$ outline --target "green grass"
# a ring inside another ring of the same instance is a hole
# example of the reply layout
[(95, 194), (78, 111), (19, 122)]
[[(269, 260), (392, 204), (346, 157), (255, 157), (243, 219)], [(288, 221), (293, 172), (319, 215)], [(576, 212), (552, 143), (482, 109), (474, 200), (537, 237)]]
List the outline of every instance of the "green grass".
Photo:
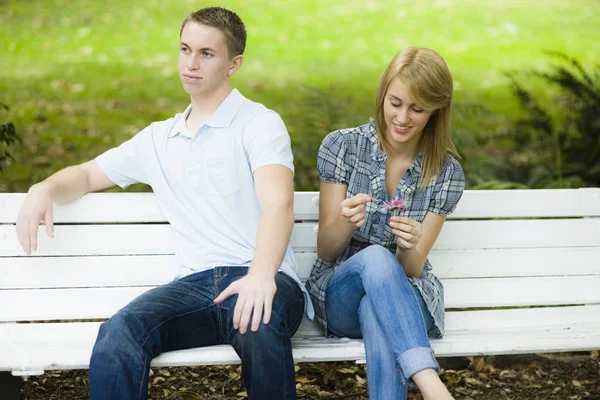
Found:
[[(396, 52), (408, 45), (431, 47), (441, 53), (450, 65), (455, 80), (456, 102), (481, 104), (509, 118), (519, 112), (516, 102), (510, 95), (504, 72), (547, 67), (549, 59), (542, 54), (544, 50), (561, 51), (578, 58), (584, 65), (600, 64), (600, 4), (597, 0), (549, 1), (538, 0), (391, 1), (291, 1), (237, 0), (218, 3), (238, 12), (247, 25), (249, 37), (244, 65), (232, 81), (246, 96), (263, 103), (281, 113), (296, 144), (308, 146), (299, 150), (307, 169), (314, 164), (314, 147), (330, 129), (364, 121), (372, 114), (373, 100), (381, 73)], [(181, 89), (176, 72), (179, 27), (184, 16), (195, 9), (214, 4), (202, 1), (128, 0), (81, 1), (53, 0), (0, 0), (0, 100), (12, 106), (10, 116), (23, 140), (23, 145), (12, 150), (17, 161), (2, 175), (1, 190), (21, 191), (60, 167), (88, 159), (128, 138), (154, 120), (168, 118), (185, 107), (188, 99)], [(299, 176), (299, 188), (311, 187), (315, 178)], [(538, 93), (546, 94), (551, 89), (532, 83)]]

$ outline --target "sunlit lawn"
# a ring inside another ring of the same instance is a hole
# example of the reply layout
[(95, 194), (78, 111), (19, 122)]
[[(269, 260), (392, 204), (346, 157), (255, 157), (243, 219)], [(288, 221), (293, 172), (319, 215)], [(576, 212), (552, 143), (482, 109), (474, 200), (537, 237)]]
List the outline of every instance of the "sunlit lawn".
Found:
[[(249, 37), (244, 66), (233, 82), (245, 95), (281, 112), (295, 141), (311, 133), (310, 140), (318, 140), (327, 133), (313, 130), (332, 128), (329, 123), (363, 121), (370, 115), (380, 74), (394, 54), (407, 45), (426, 46), (437, 50), (446, 58), (454, 75), (457, 102), (481, 104), (498, 113), (512, 115), (519, 110), (509, 92), (505, 72), (545, 67), (550, 59), (542, 54), (544, 50), (560, 51), (576, 57), (585, 65), (600, 64), (600, 3), (594, 0), (548, 1), (535, 0), (463, 1), (281, 1), (243, 0), (214, 3), (185, 0), (106, 0), (100, 1), (0, 0), (0, 101), (11, 105), (11, 116), (24, 140), (23, 145), (12, 150), (18, 163), (2, 176), (5, 181), (4, 190), (22, 190), (61, 166), (88, 159), (131, 136), (153, 120), (168, 118), (185, 107), (187, 102), (176, 75), (179, 29), (182, 18), (191, 11), (209, 5), (222, 5), (236, 10), (247, 24)], [(327, 103), (330, 115), (324, 117), (322, 107), (311, 102), (308, 87), (324, 90), (318, 101)], [(307, 122), (312, 119), (318, 123), (307, 133)], [(549, 89), (539, 85), (536, 90), (543, 92)]]

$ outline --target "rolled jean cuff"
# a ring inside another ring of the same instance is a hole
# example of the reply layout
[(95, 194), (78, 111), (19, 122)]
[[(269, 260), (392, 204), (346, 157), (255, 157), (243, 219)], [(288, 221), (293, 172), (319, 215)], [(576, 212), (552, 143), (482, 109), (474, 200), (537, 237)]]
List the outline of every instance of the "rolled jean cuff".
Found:
[(440, 368), (436, 360), (433, 350), (429, 347), (416, 347), (406, 351), (399, 356), (397, 360), (400, 367), (402, 383), (412, 386), (416, 386), (411, 378), (415, 373), (428, 368), (434, 368), (439, 374)]

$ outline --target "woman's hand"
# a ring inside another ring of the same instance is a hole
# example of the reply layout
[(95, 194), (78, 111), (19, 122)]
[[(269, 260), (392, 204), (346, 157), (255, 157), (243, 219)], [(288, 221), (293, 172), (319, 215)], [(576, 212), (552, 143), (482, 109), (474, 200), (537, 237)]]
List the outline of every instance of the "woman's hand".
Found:
[(366, 213), (364, 204), (371, 201), (371, 196), (367, 194), (358, 194), (350, 198), (346, 199), (341, 202), (341, 214), (345, 219), (348, 224), (356, 228), (360, 228), (366, 221)]
[(392, 229), (392, 233), (396, 236), (396, 244), (399, 249), (411, 250), (414, 249), (419, 242), (422, 236), (422, 224), (410, 218), (406, 217), (392, 216), (390, 219), (390, 225)]

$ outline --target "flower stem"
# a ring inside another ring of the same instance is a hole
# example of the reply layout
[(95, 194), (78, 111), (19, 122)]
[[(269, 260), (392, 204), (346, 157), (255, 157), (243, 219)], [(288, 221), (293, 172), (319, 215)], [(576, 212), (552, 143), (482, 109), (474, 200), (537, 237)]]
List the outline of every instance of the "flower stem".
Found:
[[(390, 234), (386, 242), (384, 243), (386, 244), (385, 247), (391, 250), (391, 247), (393, 243), (395, 236), (391, 231)], [(399, 211), (397, 208), (393, 210), (392, 216), (397, 216)]]

